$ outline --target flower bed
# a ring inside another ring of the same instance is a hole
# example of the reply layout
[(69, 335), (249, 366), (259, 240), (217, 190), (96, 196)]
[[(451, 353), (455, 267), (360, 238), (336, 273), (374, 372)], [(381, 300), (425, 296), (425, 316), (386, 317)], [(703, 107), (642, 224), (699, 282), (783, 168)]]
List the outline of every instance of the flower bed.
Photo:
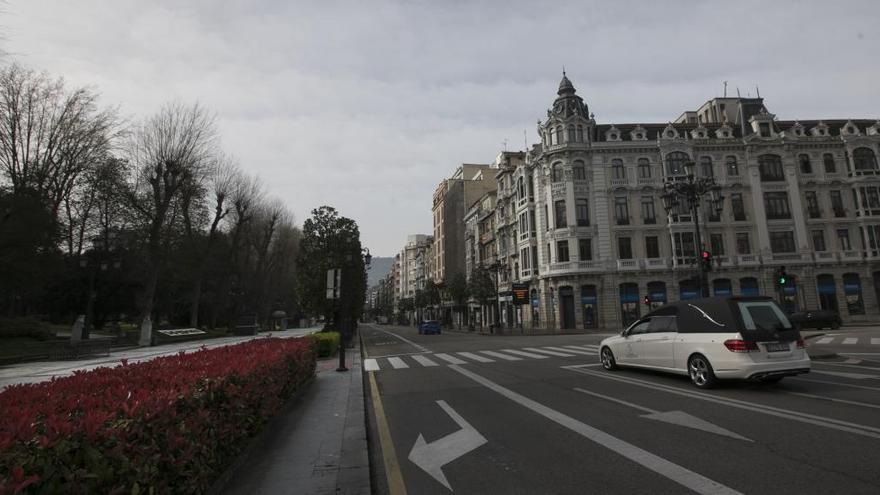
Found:
[(301, 385), (314, 375), (315, 355), (309, 339), (260, 339), (236, 345), (154, 359), (148, 362), (97, 369), (37, 384), (11, 386), (0, 394), (0, 495), (15, 493), (203, 493), (246, 446), (248, 441)]

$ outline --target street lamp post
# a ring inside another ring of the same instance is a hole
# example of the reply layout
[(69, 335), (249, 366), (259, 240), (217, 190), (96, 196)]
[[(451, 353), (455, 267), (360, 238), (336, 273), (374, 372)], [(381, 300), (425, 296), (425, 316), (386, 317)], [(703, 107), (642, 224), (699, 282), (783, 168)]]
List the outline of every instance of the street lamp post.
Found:
[[(340, 276), (340, 292), (337, 305), (339, 318), (338, 319), (340, 335), (340, 340), (338, 349), (339, 361), (337, 372), (341, 372), (348, 371), (345, 359), (345, 350), (347, 343), (349, 321), (348, 308), (344, 301), (343, 295), (350, 297), (353, 287), (345, 287), (345, 280), (346, 272), (350, 271), (353, 259), (352, 254), (346, 255), (345, 263)], [(363, 259), (366, 270), (370, 270), (371, 260), (371, 255), (368, 248), (361, 249), (360, 255)], [(364, 306), (361, 304), (361, 311)]]
[(664, 193), (661, 197), (664, 208), (668, 215), (674, 214), (683, 207), (690, 211), (694, 224), (694, 249), (695, 263), (698, 269), (702, 297), (709, 297), (708, 272), (711, 268), (711, 253), (705, 250), (701, 236), (699, 220), (699, 207), (704, 198), (708, 196), (708, 201), (717, 216), (723, 208), (723, 197), (720, 193), (721, 186), (716, 183), (713, 177), (696, 177), (694, 171), (695, 162), (689, 161), (684, 164), (685, 177), (676, 180), (669, 176), (664, 183)]

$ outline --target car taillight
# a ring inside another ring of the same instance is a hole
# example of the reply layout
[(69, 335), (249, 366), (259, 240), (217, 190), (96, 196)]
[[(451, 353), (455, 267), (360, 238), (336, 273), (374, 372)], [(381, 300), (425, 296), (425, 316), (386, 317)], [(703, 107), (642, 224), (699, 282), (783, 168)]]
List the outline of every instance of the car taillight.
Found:
[(736, 339), (725, 340), (724, 345), (732, 352), (740, 352), (745, 353), (759, 350), (757, 344), (754, 342), (748, 342), (743, 340)]
[(805, 345), (804, 339), (803, 338), (799, 338), (796, 343), (796, 347), (799, 349), (804, 349)]

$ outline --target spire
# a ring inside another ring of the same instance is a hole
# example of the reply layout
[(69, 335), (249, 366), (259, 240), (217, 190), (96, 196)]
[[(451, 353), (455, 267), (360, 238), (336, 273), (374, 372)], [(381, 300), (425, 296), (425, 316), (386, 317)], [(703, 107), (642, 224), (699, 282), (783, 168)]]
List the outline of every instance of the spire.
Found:
[(559, 85), (557, 93), (560, 96), (568, 94), (575, 94), (575, 89), (571, 82), (567, 77), (564, 68), (563, 70), (563, 77)]

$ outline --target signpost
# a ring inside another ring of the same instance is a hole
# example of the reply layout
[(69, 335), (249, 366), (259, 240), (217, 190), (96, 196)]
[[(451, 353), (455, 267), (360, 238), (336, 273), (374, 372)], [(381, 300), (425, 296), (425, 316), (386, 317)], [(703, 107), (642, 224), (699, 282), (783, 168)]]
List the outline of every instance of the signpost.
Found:
[[(338, 300), (341, 298), (341, 269), (335, 268), (327, 270), (327, 287), (326, 289), (327, 299)], [(335, 321), (340, 335), (338, 351), (339, 357), (339, 364), (336, 372), (348, 371), (345, 365), (345, 331), (341, 309), (337, 308)]]

